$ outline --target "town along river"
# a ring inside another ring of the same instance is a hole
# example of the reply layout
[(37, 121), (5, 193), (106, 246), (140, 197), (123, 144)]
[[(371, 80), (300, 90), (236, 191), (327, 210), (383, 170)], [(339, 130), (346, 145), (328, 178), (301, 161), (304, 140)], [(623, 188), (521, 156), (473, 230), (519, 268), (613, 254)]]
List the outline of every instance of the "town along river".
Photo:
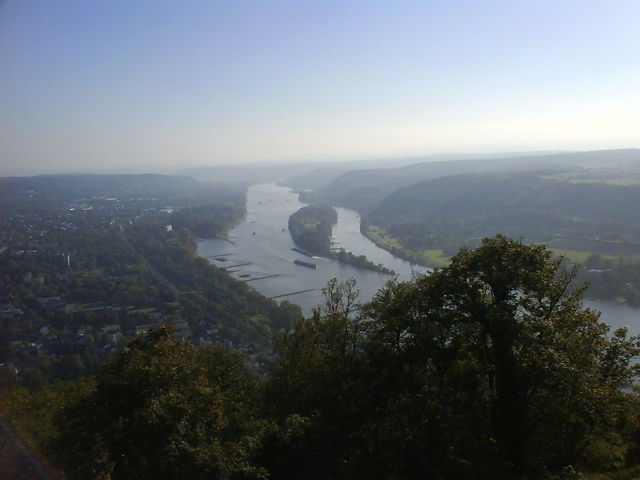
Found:
[[(361, 300), (368, 300), (394, 276), (339, 263), (337, 260), (318, 257), (310, 258), (292, 250), (295, 246), (288, 230), (288, 219), (290, 215), (305, 205), (298, 200), (298, 195), (289, 188), (271, 184), (262, 184), (249, 187), (247, 198), (247, 213), (245, 219), (229, 231), (228, 239), (201, 239), (198, 244), (198, 253), (216, 266), (227, 269), (236, 279), (244, 281), (264, 295), (300, 305), (305, 314), (309, 314), (314, 307), (322, 303), (322, 289), (332, 277), (343, 281), (351, 277), (356, 278)], [(412, 271), (427, 272), (426, 268), (410, 264), (378, 247), (360, 233), (360, 218), (357, 212), (337, 207), (338, 221), (333, 230), (334, 247), (343, 248), (357, 255), (363, 255), (376, 264), (380, 263), (396, 272), (400, 280), (411, 279)], [(295, 259), (316, 264), (316, 269), (294, 264)]]
[[(288, 217), (304, 205), (290, 189), (273, 184), (252, 185), (247, 192), (247, 214), (244, 220), (229, 232), (228, 239), (206, 239), (198, 242), (199, 254), (218, 267), (226, 268), (236, 279), (246, 281), (264, 296), (275, 297), (277, 301), (286, 300), (301, 306), (305, 315), (322, 302), (322, 289), (332, 277), (343, 281), (351, 277), (356, 278), (361, 300), (368, 300), (393, 276), (342, 264), (332, 259), (307, 257), (291, 250), (295, 246), (288, 231)], [(380, 263), (396, 272), (400, 280), (411, 279), (412, 271), (427, 272), (424, 267), (409, 264), (378, 247), (360, 233), (360, 217), (356, 211), (336, 207), (339, 222), (333, 228), (334, 246), (343, 248), (357, 255), (363, 255), (376, 264)], [(601, 311), (603, 320), (614, 327), (628, 326), (631, 334), (640, 334), (640, 310), (622, 305), (588, 300), (585, 305)], [(295, 259), (316, 264), (316, 269), (294, 264)]]

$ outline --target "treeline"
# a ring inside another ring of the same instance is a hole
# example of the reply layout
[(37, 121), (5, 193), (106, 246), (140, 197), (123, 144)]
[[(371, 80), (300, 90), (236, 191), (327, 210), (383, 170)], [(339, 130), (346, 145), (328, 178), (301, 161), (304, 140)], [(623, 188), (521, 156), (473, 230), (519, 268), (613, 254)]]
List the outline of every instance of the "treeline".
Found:
[(640, 261), (627, 258), (621, 256), (615, 259), (607, 258), (595, 254), (589, 256), (585, 261), (578, 275), (578, 281), (588, 282), (589, 287), (584, 295), (589, 298), (612, 301), (621, 301), (635, 307), (640, 307)]
[(332, 252), (331, 256), (342, 263), (352, 265), (359, 268), (376, 271), (394, 276), (395, 271), (386, 267), (382, 264), (376, 264), (371, 261), (364, 255), (356, 255), (342, 248)]
[(49, 229), (39, 240), (48, 247), (42, 249), (39, 244), (32, 250), (21, 254), (14, 248), (27, 246), (21, 239), (16, 243), (10, 242), (0, 256), (0, 303), (7, 302), (19, 310), (19, 314), (0, 315), (0, 387), (16, 384), (33, 387), (59, 379), (68, 380), (93, 373), (109, 355), (118, 342), (110, 341), (101, 328), (117, 323), (123, 331), (135, 330), (135, 325), (149, 322), (145, 316), (129, 313), (129, 310), (154, 307), (164, 315), (171, 315), (177, 309), (167, 304), (178, 300), (176, 293), (168, 286), (158, 283), (150, 273), (141, 259), (122, 238), (116, 226), (104, 227), (97, 219), (77, 226), (74, 230)]
[(336, 479), (573, 479), (594, 471), (606, 478), (629, 479), (638, 474), (640, 424), (638, 395), (628, 387), (639, 369), (632, 360), (640, 353), (638, 338), (628, 338), (624, 329), (611, 333), (594, 312), (582, 307), (579, 292), (570, 291), (571, 276), (559, 273), (560, 265), (543, 246), (531, 246), (500, 236), (484, 240), (479, 250), (459, 252), (449, 267), (409, 282), (390, 284), (365, 305), (358, 305), (354, 282), (330, 282), (325, 291), (326, 304), (310, 318), (298, 321), (292, 331), (279, 335), (276, 360), (267, 378), (251, 373), (239, 356), (219, 346), (195, 347), (175, 339), (167, 328), (153, 330), (138, 338), (91, 379), (32, 392), (16, 390), (4, 394), (2, 406), (69, 479), (103, 478)]
[(226, 235), (228, 229), (237, 223), (246, 213), (246, 203), (218, 203), (182, 209), (172, 213), (171, 218), (171, 226), (178, 229), (184, 228), (190, 231), (195, 235), (202, 238), (211, 238)]

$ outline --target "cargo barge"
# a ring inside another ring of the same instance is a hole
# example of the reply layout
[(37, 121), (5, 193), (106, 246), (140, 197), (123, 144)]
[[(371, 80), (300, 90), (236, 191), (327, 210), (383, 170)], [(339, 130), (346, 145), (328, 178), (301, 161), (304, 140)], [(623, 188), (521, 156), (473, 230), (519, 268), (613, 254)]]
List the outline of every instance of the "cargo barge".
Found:
[(298, 259), (294, 259), (294, 264), (307, 267), (308, 268), (316, 269), (317, 267), (317, 265), (313, 263), (309, 262), (306, 262)]

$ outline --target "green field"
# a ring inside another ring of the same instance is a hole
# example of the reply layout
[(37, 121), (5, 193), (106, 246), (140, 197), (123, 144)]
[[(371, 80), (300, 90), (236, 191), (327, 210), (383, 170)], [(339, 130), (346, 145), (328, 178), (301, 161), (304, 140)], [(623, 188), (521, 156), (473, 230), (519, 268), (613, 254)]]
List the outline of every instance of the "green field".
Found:
[(443, 250), (439, 249), (434, 249), (430, 250), (424, 250), (420, 252), (420, 254), (424, 260), (425, 263), (431, 266), (440, 267), (447, 266), (450, 262), (450, 258), (444, 255)]
[[(564, 249), (554, 248), (549, 248), (554, 254), (559, 256), (563, 256), (575, 262), (580, 263), (584, 263), (587, 258), (591, 255), (596, 254), (602, 258), (606, 260), (615, 260), (619, 258), (619, 255), (609, 255), (599, 254), (595, 252), (579, 250)], [(637, 258), (634, 256), (628, 256), (627, 254), (626, 258)]]
[(617, 167), (598, 165), (589, 165), (582, 169), (552, 173), (548, 175), (543, 175), (542, 178), (553, 180), (564, 181), (574, 183), (600, 183), (612, 185), (628, 186), (633, 185), (640, 185), (640, 169), (631, 165)]
[(549, 248), (553, 253), (558, 256), (562, 256), (571, 260), (575, 262), (583, 263), (589, 256), (593, 254), (592, 252), (583, 251), (577, 250), (569, 250), (565, 249)]
[(383, 228), (376, 225), (369, 225), (366, 232), (366, 236), (375, 243), (383, 248), (387, 247), (398, 248), (403, 248), (399, 240), (395, 238), (390, 236)]

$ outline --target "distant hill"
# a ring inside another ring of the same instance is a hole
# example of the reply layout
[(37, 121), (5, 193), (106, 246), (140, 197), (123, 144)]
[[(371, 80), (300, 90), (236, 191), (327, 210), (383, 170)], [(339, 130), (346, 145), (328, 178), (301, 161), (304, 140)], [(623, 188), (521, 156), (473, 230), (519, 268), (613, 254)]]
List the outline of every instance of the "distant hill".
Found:
[[(564, 239), (577, 249), (578, 242), (586, 241), (604, 243), (614, 248), (605, 249), (614, 253), (639, 253), (640, 236), (640, 185), (625, 186), (602, 183), (577, 183), (547, 178), (544, 172), (531, 172), (470, 174), (451, 176), (422, 182), (400, 189), (389, 195), (366, 215), (366, 223), (381, 226), (408, 246), (415, 249), (440, 248), (451, 251), (462, 245), (472, 246), (481, 237), (500, 233), (523, 237), (530, 241), (548, 242), (557, 239)], [(630, 250), (626, 244), (637, 245)]]
[(219, 181), (248, 185), (262, 183), (278, 182), (296, 188), (318, 188), (328, 183), (340, 175), (352, 169), (388, 167), (394, 165), (404, 165), (410, 162), (410, 159), (374, 159), (370, 160), (345, 161), (323, 162), (316, 161), (308, 162), (249, 164), (209, 166), (195, 167), (183, 170), (181, 174), (191, 176), (200, 180)]
[(220, 184), (212, 185), (187, 176), (150, 174), (119, 174), (113, 175), (80, 174), (76, 175), (48, 175), (25, 177), (0, 177), (0, 206), (10, 209), (13, 204), (23, 206), (27, 204), (37, 208), (49, 208), (69, 199), (101, 197), (119, 197), (123, 199), (139, 196), (185, 197), (199, 193), (210, 196), (225, 195), (232, 191), (239, 192), (238, 188)]
[(566, 171), (576, 172), (595, 165), (605, 165), (612, 168), (621, 165), (640, 167), (640, 150), (636, 149), (626, 150), (607, 150), (586, 152), (514, 156), (506, 158), (492, 158), (423, 162), (396, 168), (352, 170), (342, 175), (326, 186), (308, 196), (308, 200), (320, 202), (332, 202), (332, 204), (352, 208), (365, 213), (373, 208), (388, 195), (398, 189), (420, 182), (448, 176), (473, 173), (506, 172), (541, 170)]
[(319, 167), (321, 164), (269, 164), (265, 165), (255, 164), (249, 165), (232, 165), (210, 166), (195, 167), (183, 170), (181, 174), (186, 175), (203, 180), (227, 182), (248, 185), (259, 183), (267, 183), (280, 181), (291, 176), (299, 175)]
[[(383, 169), (385, 173), (417, 164), (440, 162), (449, 162), (462, 159), (479, 159), (512, 157), (525, 154), (509, 153), (485, 154), (451, 153), (416, 157), (386, 158), (353, 162), (337, 162), (296, 175), (280, 182), (281, 184), (304, 190), (319, 190), (326, 187), (343, 175), (348, 177), (354, 173), (357, 177), (360, 173), (366, 177), (367, 172), (377, 172)], [(531, 156), (543, 154), (543, 152), (527, 152), (526, 154)], [(367, 183), (367, 186), (373, 186), (377, 181), (377, 176), (374, 176), (372, 185)], [(342, 188), (340, 182), (336, 189)]]
[(12, 190), (23, 190), (28, 189), (40, 192), (48, 192), (52, 194), (56, 192), (67, 193), (71, 190), (79, 194), (93, 195), (112, 194), (117, 191), (122, 192), (139, 192), (156, 191), (160, 189), (167, 189), (173, 191), (196, 187), (199, 183), (193, 178), (185, 176), (150, 174), (125, 174), (109, 175), (87, 174), (71, 174), (67, 175), (46, 175), (26, 177), (8, 177), (0, 178), (0, 188), (3, 193)]
[(299, 174), (289, 178), (284, 181), (280, 182), (282, 185), (294, 187), (294, 188), (304, 190), (315, 190), (323, 187), (329, 184), (349, 169), (344, 168), (318, 168), (313, 170)]
[(525, 153), (472, 154), (466, 153), (452, 153), (413, 157), (393, 157), (337, 161), (311, 161), (279, 162), (227, 165), (198, 166), (182, 170), (179, 174), (191, 176), (200, 180), (233, 183), (245, 185), (274, 182), (300, 189), (318, 189), (324, 187), (341, 175), (352, 170), (397, 168), (416, 163), (466, 159), (515, 157), (521, 155), (539, 155), (545, 152), (529, 152)]
[(467, 220), (491, 215), (502, 219), (500, 223), (521, 225), (522, 221), (511, 217), (522, 212), (543, 212), (566, 221), (568, 216), (572, 222), (584, 221), (610, 221), (614, 218), (632, 220), (640, 218), (640, 186), (621, 186), (593, 183), (573, 183), (546, 179), (538, 173), (523, 173), (501, 174), (472, 174), (446, 177), (419, 183), (399, 190), (388, 196), (373, 210), (373, 215), (387, 217), (389, 222), (422, 221), (430, 218)]

